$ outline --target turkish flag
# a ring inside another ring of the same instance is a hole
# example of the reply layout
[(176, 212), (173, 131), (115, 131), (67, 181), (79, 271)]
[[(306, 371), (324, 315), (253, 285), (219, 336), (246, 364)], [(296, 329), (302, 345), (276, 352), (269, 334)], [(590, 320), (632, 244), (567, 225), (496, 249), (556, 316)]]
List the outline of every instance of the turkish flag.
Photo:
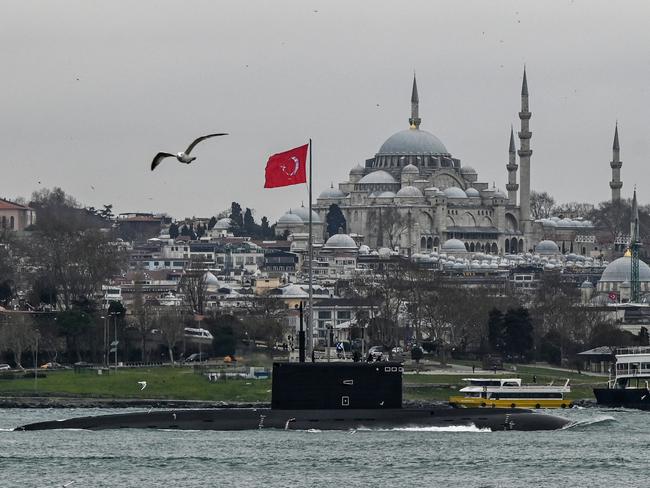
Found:
[(306, 164), (308, 144), (283, 152), (272, 155), (267, 162), (265, 174), (265, 188), (281, 187), (298, 184), (306, 182)]

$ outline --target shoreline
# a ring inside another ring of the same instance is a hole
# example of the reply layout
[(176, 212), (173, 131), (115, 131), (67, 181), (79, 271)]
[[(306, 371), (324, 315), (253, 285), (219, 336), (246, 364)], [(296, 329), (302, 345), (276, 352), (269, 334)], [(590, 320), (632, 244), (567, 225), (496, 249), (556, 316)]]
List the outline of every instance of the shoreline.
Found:
[(17, 408), (30, 408), (34, 409), (47, 408), (152, 408), (262, 408), (271, 406), (269, 402), (240, 402), (218, 401), (190, 400), (123, 398), (99, 398), (52, 396), (6, 396), (0, 398), (0, 409)]

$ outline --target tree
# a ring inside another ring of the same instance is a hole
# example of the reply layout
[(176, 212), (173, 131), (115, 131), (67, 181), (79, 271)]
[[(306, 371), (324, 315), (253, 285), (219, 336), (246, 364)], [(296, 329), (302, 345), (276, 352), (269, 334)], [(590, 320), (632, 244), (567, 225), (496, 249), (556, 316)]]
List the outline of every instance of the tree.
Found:
[(256, 236), (258, 233), (258, 227), (254, 220), (252, 212), (250, 208), (246, 208), (243, 219), (243, 231), (246, 235), (251, 236)]
[(209, 221), (208, 224), (208, 230), (212, 230), (216, 224), (217, 220), (218, 219), (214, 216), (212, 216)]
[(4, 323), (0, 324), (0, 350), (6, 349), (12, 352), (14, 359), (17, 368), (24, 369), (22, 365), (22, 358), (23, 352), (35, 349), (38, 339), (38, 331), (35, 329), (33, 321), (29, 314), (21, 313), (13, 313), (11, 314), (5, 314), (5, 318)]
[(160, 313), (155, 320), (155, 328), (161, 331), (164, 340), (167, 346), (171, 363), (175, 365), (174, 346), (183, 338), (185, 325), (179, 309), (168, 307), (168, 309)]
[(134, 287), (132, 307), (132, 312), (130, 324), (132, 328), (136, 331), (140, 340), (141, 358), (142, 363), (146, 361), (146, 353), (147, 339), (153, 327), (155, 319), (155, 312), (144, 300), (142, 289), (142, 276), (139, 272), (134, 279)]
[(345, 233), (347, 225), (346, 220), (340, 208), (337, 204), (331, 204), (327, 213), (326, 218), (327, 229), (328, 237), (339, 233)]
[(642, 326), (639, 331), (638, 335), (638, 339), (637, 339), (640, 346), (648, 346), (650, 343), (650, 338), (648, 333), (648, 329), (646, 327)]
[(531, 191), (530, 196), (530, 211), (532, 219), (542, 219), (551, 217), (555, 204), (555, 200), (548, 192), (543, 192)]
[(55, 286), (57, 291), (58, 305), (65, 310), (70, 310), (73, 302), (92, 298), (95, 291), (110, 278), (118, 274), (126, 262), (126, 254), (119, 248), (112, 243), (107, 235), (99, 230), (91, 229), (83, 231), (59, 232), (52, 229), (47, 232), (36, 232), (30, 243), (29, 255), (32, 261), (41, 271), (41, 276), (49, 283)]
[(268, 239), (273, 238), (273, 232), (272, 228), (269, 227), (269, 222), (267, 217), (263, 216), (261, 220), (261, 224), (260, 229), (261, 233), (261, 237), (264, 238)]
[(521, 307), (517, 309), (508, 309), (503, 318), (503, 329), (505, 333), (506, 342), (505, 347), (507, 353), (514, 358), (519, 357), (527, 361), (531, 358), (533, 347), (533, 326), (527, 309)]
[(231, 230), (235, 235), (239, 235), (239, 234), (242, 229), (244, 225), (243, 219), (242, 210), (241, 206), (236, 202), (232, 202), (231, 207), (231, 212), (229, 216), (232, 222), (232, 226)]
[(573, 218), (571, 219), (580, 218), (588, 218), (595, 208), (593, 204), (589, 203), (571, 202), (562, 204), (556, 206), (553, 211), (558, 217), (563, 218)]
[(175, 239), (179, 236), (179, 227), (177, 223), (172, 223), (169, 228), (169, 232), (170, 238)]
[(0, 236), (0, 304), (6, 307), (11, 299), (13, 299), (15, 292), (16, 266), (16, 259), (11, 250), (11, 246), (12, 240), (6, 230)]
[(488, 340), (491, 351), (500, 354), (504, 354), (506, 345), (504, 317), (502, 312), (498, 308), (494, 308), (489, 312), (488, 321)]
[(193, 313), (201, 315), (204, 313), (204, 308), (207, 295), (207, 290), (206, 273), (204, 263), (192, 257), (188, 270), (186, 269), (181, 279), (180, 288), (184, 291), (187, 303)]

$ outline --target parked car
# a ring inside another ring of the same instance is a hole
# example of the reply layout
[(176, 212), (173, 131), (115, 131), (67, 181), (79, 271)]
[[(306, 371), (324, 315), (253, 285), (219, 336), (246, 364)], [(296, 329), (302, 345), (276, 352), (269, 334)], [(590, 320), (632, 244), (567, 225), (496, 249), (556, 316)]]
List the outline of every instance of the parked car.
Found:
[(383, 357), (386, 352), (383, 346), (372, 346), (368, 351), (369, 356), (372, 357), (373, 360), (377, 360)]
[(55, 362), (49, 362), (40, 366), (41, 369), (60, 369), (64, 367), (59, 363)]
[(0, 371), (5, 370), (10, 370), (11, 368), (9, 364), (0, 364)]
[(185, 358), (185, 362), (201, 362), (206, 361), (210, 358), (209, 357), (208, 353), (194, 353)]

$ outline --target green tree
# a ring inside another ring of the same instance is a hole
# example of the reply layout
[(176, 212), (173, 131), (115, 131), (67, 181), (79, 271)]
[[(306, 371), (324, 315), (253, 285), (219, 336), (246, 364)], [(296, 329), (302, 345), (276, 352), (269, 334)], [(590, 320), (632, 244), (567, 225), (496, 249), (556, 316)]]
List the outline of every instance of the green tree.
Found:
[(217, 220), (218, 219), (214, 216), (212, 216), (209, 221), (208, 225), (208, 229), (211, 230), (213, 229), (216, 224)]
[(271, 228), (269, 226), (269, 222), (267, 216), (263, 216), (261, 220), (261, 237), (267, 239), (269, 239), (273, 237), (273, 232)]
[(329, 236), (331, 236), (340, 233), (346, 233), (347, 222), (340, 208), (337, 204), (331, 204), (329, 208), (328, 212), (326, 216), (327, 232)]
[(179, 227), (177, 223), (172, 223), (169, 228), (169, 232), (170, 238), (175, 239), (179, 236)]
[(503, 318), (503, 329), (505, 333), (506, 345), (506, 352), (515, 358), (517, 356), (527, 360), (531, 358), (533, 350), (533, 326), (527, 309), (521, 307), (517, 309), (508, 309)]
[(531, 191), (530, 196), (530, 211), (532, 219), (542, 219), (551, 217), (555, 206), (555, 200), (548, 192), (543, 192)]
[(489, 312), (488, 319), (488, 340), (491, 350), (492, 351), (499, 354), (504, 354), (506, 346), (504, 315), (498, 308), (494, 308)]
[(244, 225), (242, 211), (242, 209), (238, 202), (232, 202), (231, 207), (231, 212), (229, 216), (233, 224), (234, 229), (231, 230), (236, 234), (240, 232)]

